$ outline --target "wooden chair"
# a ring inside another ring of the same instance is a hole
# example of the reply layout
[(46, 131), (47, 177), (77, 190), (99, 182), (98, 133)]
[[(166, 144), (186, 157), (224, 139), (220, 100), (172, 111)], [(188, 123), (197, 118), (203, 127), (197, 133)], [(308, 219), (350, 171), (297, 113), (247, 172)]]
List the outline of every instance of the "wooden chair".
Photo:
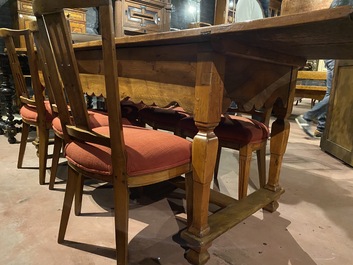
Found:
[[(17, 96), (18, 96), (20, 104), (20, 113), (22, 120), (22, 132), (18, 160), (17, 167), (20, 168), (22, 167), (30, 126), (35, 126), (37, 129), (37, 134), (39, 138), (38, 154), (39, 158), (39, 182), (41, 185), (45, 183), (46, 165), (48, 156), (49, 130), (50, 130), (53, 117), (51, 106), (49, 101), (45, 100), (44, 89), (40, 81), (38, 71), (38, 66), (34, 50), (33, 34), (28, 30), (22, 30), (0, 29), (0, 37), (5, 38), (5, 44), (9, 58), (12, 73)], [(25, 40), (26, 47), (34, 97), (31, 97), (27, 89), (25, 80), (14, 44), (14, 38), (19, 38), (21, 35)]]
[[(60, 118), (58, 117), (57, 117), (53, 119), (52, 124), (52, 128), (55, 134), (54, 143), (53, 155), (51, 173), (50, 177), (49, 188), (50, 190), (54, 189), (54, 187), (59, 160), (62, 147), (65, 142), (64, 134)], [(109, 124), (108, 120), (108, 116), (102, 113), (97, 112), (93, 111), (88, 111), (88, 116), (91, 129), (92, 128), (94, 128), (102, 126), (108, 126)]]
[[(39, 35), (37, 22), (35, 20), (28, 25), (30, 29), (33, 33), (34, 39), (37, 49), (37, 57), (39, 62), (42, 69), (46, 69), (43, 72), (43, 76), (48, 87), (48, 91), (52, 94), (51, 101), (53, 112), (56, 112), (56, 117), (52, 121), (52, 128), (55, 134), (54, 141), (54, 146), (53, 151), (51, 172), (49, 186), (50, 190), (54, 189), (55, 180), (61, 151), (62, 147), (65, 142), (64, 135), (61, 122), (58, 116), (58, 109), (56, 103), (55, 98), (52, 92), (51, 83), (49, 78), (48, 71), (47, 67), (48, 63), (41, 45)], [(88, 113), (89, 123), (91, 128), (94, 128), (102, 126), (108, 126), (109, 124), (108, 118), (107, 114), (101, 111), (93, 110), (89, 110)], [(134, 115), (129, 114), (134, 111), (130, 110), (133, 108), (137, 108), (135, 104), (128, 99), (124, 99), (121, 104), (124, 111), (129, 113), (126, 113), (123, 123), (130, 125), (132, 124), (128, 118), (132, 116), (137, 116), (137, 111), (136, 109)], [(132, 122), (134, 121), (133, 118), (135, 117), (132, 117)], [(62, 104), (66, 104), (63, 101)], [(69, 109), (71, 108), (67, 105)], [(61, 84), (61, 82), (57, 81)]]
[[(49, 189), (53, 191), (55, 182), (58, 165), (62, 147), (65, 142), (64, 135), (60, 119), (57, 114), (52, 123), (52, 128), (55, 134), (54, 139), (54, 145), (52, 159), (52, 163), (50, 179), (49, 184)], [(121, 102), (123, 113), (123, 123), (127, 125), (136, 125), (137, 121), (138, 107), (142, 104), (137, 104), (133, 102), (128, 98), (124, 98)], [(33, 33), (34, 39), (36, 44), (38, 57), (37, 57), (42, 69), (47, 69), (46, 66), (48, 63), (45, 56), (44, 52), (40, 44), (37, 22), (34, 21), (29, 24), (30, 29)], [(91, 128), (94, 128), (102, 126), (108, 126), (109, 124), (108, 117), (106, 113), (101, 111), (95, 110), (89, 110), (88, 113), (89, 121)], [(52, 103), (52, 108), (55, 113), (58, 113), (57, 105), (56, 105), (54, 96), (52, 96), (51, 105)], [(46, 83), (50, 88), (50, 81), (48, 77), (47, 71), (44, 71), (44, 78)], [(51, 87), (48, 91), (52, 91)]]
[[(253, 115), (255, 119), (248, 118), (225, 114), (221, 119), (220, 123), (215, 129), (215, 133), (219, 139), (219, 143), (214, 173), (214, 183), (219, 190), (218, 174), (222, 147), (230, 148), (239, 151), (239, 174), (238, 197), (240, 199), (247, 196), (248, 184), (252, 154), (255, 150), (257, 155), (257, 163), (259, 175), (259, 179), (260, 187), (264, 187), (266, 183), (266, 146), (269, 135), (269, 122), (271, 113), (271, 109), (264, 111), (257, 111), (253, 110), (247, 113), (243, 112), (243, 114)], [(139, 117), (141, 124), (147, 124), (156, 130), (164, 130), (172, 132), (177, 135), (184, 137), (194, 138), (198, 131), (192, 116), (185, 112), (177, 102), (173, 101), (167, 107), (149, 106), (139, 111)]]
[[(254, 119), (240, 116), (224, 114), (219, 124), (214, 131), (218, 138), (219, 142), (216, 162), (214, 174), (214, 182), (219, 189), (218, 173), (222, 147), (233, 149), (239, 151), (239, 169), (238, 173), (239, 177), (238, 183), (238, 198), (241, 199), (247, 196), (248, 185), (252, 155), (253, 152), (256, 151), (260, 187), (264, 187), (266, 183), (266, 147), (267, 141), (270, 135), (268, 126), (270, 118), (271, 110), (266, 110), (266, 112), (256, 111), (252, 111)], [(193, 117), (188, 117), (180, 120), (178, 127), (180, 136), (193, 138), (198, 132), (194, 122)]]
[[(234, 149), (239, 151), (239, 173), (238, 198), (241, 199), (247, 195), (249, 177), (252, 154), (256, 150), (260, 187), (264, 187), (266, 183), (266, 146), (269, 135), (269, 123), (271, 111), (270, 109), (265, 112), (253, 110), (246, 114), (253, 115), (255, 119), (225, 114), (221, 119), (220, 123), (215, 129), (215, 133), (219, 140), (219, 144), (214, 173), (214, 183), (219, 190), (218, 174), (222, 147)], [(139, 117), (142, 123), (146, 123), (156, 130), (158, 129), (170, 131), (177, 135), (184, 137), (194, 138), (198, 131), (195, 125), (193, 117), (189, 115), (175, 102), (171, 102), (170, 105), (164, 108), (158, 107), (148, 107), (144, 108), (139, 111)]]
[(177, 135), (178, 130), (178, 124), (181, 119), (191, 116), (182, 109), (182, 108), (176, 101), (172, 101), (167, 105), (163, 107), (153, 106), (146, 106), (140, 110), (139, 109), (138, 116), (141, 125), (145, 126), (147, 124), (156, 130), (161, 129), (159, 130), (164, 130), (172, 132)]
[[(115, 210), (115, 229), (118, 264), (127, 264), (129, 192), (129, 187), (138, 187), (160, 182), (185, 174), (188, 180), (191, 176), (191, 142), (168, 133), (122, 124), (119, 89), (117, 74), (117, 67), (113, 28), (112, 5), (110, 0), (98, 0), (84, 1), (63, 0), (51, 2), (44, 0), (34, 0), (33, 5), (34, 14), (36, 15), (40, 34), (40, 41), (47, 60), (51, 62), (43, 70), (48, 72), (48, 76), (58, 108), (64, 134), (67, 144), (65, 149), (69, 167), (68, 176), (59, 231), (58, 242), (63, 242), (73, 199), (76, 189), (79, 191), (82, 179), (81, 175), (113, 183)], [(104, 65), (105, 86), (106, 90), (109, 125), (91, 129), (84, 99), (70, 34), (64, 15), (63, 8), (84, 8), (95, 4), (99, 7), (102, 42), (102, 57)], [(75, 214), (80, 212), (81, 204), (80, 197), (83, 192), (76, 194)], [(63, 87), (70, 102), (73, 124), (70, 118), (65, 101)], [(57, 68), (55, 64), (56, 60), (64, 87), (58, 84)]]

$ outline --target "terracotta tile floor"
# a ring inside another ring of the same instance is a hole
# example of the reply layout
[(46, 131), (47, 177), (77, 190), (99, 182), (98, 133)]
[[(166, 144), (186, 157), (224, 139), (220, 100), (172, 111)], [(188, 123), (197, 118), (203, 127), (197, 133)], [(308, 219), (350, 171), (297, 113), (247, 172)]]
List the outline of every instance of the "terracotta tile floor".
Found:
[[(353, 255), (353, 169), (335, 158), (320, 150), (319, 140), (308, 140), (292, 118), (290, 138), (283, 164), (280, 183), (286, 191), (281, 198), (279, 210), (272, 214), (260, 211), (250, 217), (215, 241), (209, 250), (211, 258), (208, 264), (221, 265), (315, 265), (352, 265)], [(67, 242), (64, 246), (56, 243), (65, 184), (66, 168), (65, 160), (61, 161), (55, 191), (48, 191), (48, 185), (40, 186), (38, 182), (38, 162), (33, 145), (29, 142), (25, 156), (23, 169), (16, 168), (19, 144), (9, 145), (5, 136), (0, 136), (0, 174), (1, 178), (0, 193), (0, 264), (12, 265), (71, 264), (94, 265), (116, 264), (115, 260), (112, 209), (112, 191), (109, 185), (92, 181), (86, 182), (82, 216), (71, 215), (66, 236)], [(182, 191), (176, 190), (172, 191), (170, 185), (159, 185), (147, 190), (145, 196), (135, 201), (131, 201), (129, 238), (129, 264), (151, 265), (156, 264), (188, 264), (183, 257), (185, 244), (179, 235), (179, 231), (184, 228)], [(223, 149), (220, 173), (220, 182), (222, 191), (236, 197), (237, 183), (237, 153), (228, 149)], [(294, 107), (293, 117), (309, 109), (309, 101), (305, 101)], [(254, 176), (250, 186), (250, 191), (259, 184)], [(253, 163), (252, 174), (256, 175), (256, 163)], [(166, 194), (167, 198), (158, 195), (161, 191)], [(48, 168), (47, 180), (50, 172)]]

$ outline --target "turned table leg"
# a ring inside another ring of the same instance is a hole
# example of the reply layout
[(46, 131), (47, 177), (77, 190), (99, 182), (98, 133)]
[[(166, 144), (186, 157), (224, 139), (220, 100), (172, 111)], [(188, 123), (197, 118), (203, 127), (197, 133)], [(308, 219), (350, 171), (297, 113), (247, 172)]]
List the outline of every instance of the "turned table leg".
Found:
[[(290, 75), (286, 75), (286, 82), (288, 85), (289, 91), (287, 105), (285, 106), (281, 106), (275, 105), (273, 110), (277, 118), (273, 123), (271, 129), (270, 152), (271, 152), (269, 170), (269, 178), (267, 183), (264, 187), (272, 191), (277, 191), (281, 189), (280, 184), (279, 186), (280, 171), (282, 167), (283, 157), (285, 153), (288, 141), (290, 130), (290, 124), (288, 118), (292, 111), (293, 106), (295, 89), (297, 73), (298, 69), (294, 67), (291, 70)], [(263, 208), (270, 212), (276, 211), (279, 206), (277, 200), (272, 202)]]
[(211, 242), (207, 242), (203, 239), (209, 234), (210, 228), (208, 222), (210, 190), (210, 186), (213, 176), (218, 147), (218, 139), (213, 131), (220, 121), (221, 113), (221, 108), (219, 103), (222, 102), (224, 86), (223, 84), (224, 70), (224, 58), (213, 53), (203, 52), (198, 54), (197, 60), (195, 95), (195, 123), (199, 131), (193, 140), (192, 154), (193, 160), (193, 179), (192, 190), (187, 203), (191, 204), (192, 216), (188, 216), (188, 229), (182, 234), (190, 248), (186, 255), (187, 260), (192, 264), (200, 265), (205, 263), (209, 260), (210, 256), (208, 252)]
[[(283, 159), (283, 156), (285, 152), (289, 135), (290, 127), (288, 120), (277, 119), (272, 125), (270, 146), (271, 156), (270, 155), (269, 176), (268, 182), (264, 187), (273, 191), (277, 191), (281, 188), (279, 184), (279, 179), (281, 167)], [(273, 201), (264, 208), (266, 210), (270, 212), (276, 211), (279, 205), (277, 201)]]

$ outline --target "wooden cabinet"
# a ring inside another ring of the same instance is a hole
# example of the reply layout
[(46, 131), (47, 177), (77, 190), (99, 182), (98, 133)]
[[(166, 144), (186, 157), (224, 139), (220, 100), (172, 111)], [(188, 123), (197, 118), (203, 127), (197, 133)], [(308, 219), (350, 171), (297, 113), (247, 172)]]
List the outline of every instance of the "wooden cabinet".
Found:
[(18, 7), (17, 5), (18, 11), (21, 15), (22, 13), (27, 14), (33, 14), (32, 3), (33, 2), (29, 0), (25, 1), (27, 0), (23, 0), (21, 1), (17, 1)]
[[(32, 5), (32, 1), (26, 0), (21, 1), (17, 0), (19, 1), (13, 1), (12, 4), (12, 10), (14, 14), (13, 18), (14, 24), (13, 28), (20, 29), (24, 29), (29, 27), (29, 23), (34, 20), (35, 20), (35, 16), (33, 14)], [(23, 47), (25, 46), (25, 42), (23, 38), (24, 37), (21, 37), (19, 45), (17, 42), (17, 46)]]
[(329, 153), (353, 167), (353, 110), (352, 106), (353, 98), (353, 60), (341, 60), (336, 62), (333, 82), (326, 122), (325, 130), (320, 143), (321, 149)]
[(115, 3), (115, 22), (116, 36), (133, 35), (150, 33), (166, 31), (169, 31), (170, 27), (170, 13), (171, 7), (170, 0), (147, 0), (143, 1), (127, 0), (117, 0)]
[(222, 24), (231, 23), (235, 22), (236, 5), (235, 0), (216, 0), (215, 5), (214, 25)]
[[(33, 14), (32, 4), (32, 0), (11, 0), (11, 8), (13, 20), (13, 28), (19, 29), (23, 29), (28, 28), (31, 21), (35, 20), (35, 16)], [(86, 14), (84, 9), (65, 9), (65, 14), (70, 22), (71, 31), (77, 33), (86, 33)], [(16, 45), (24, 48), (25, 42), (24, 44), (24, 39), (20, 39), (20, 43)]]
[(86, 13), (84, 9), (65, 9), (65, 11), (64, 11), (67, 18), (70, 22), (70, 27), (72, 32), (77, 33), (86, 33)]

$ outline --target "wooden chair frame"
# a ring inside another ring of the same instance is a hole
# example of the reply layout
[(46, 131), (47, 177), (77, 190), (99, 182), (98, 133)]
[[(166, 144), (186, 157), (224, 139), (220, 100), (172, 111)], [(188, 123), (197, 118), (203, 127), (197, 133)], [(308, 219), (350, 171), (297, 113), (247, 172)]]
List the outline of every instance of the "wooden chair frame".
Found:
[[(0, 37), (5, 38), (5, 44), (10, 63), (14, 83), (21, 106), (27, 105), (31, 106), (35, 106), (38, 117), (36, 121), (22, 119), (22, 131), (20, 147), (17, 166), (18, 168), (22, 167), (27, 140), (29, 133), (30, 126), (34, 126), (37, 128), (37, 132), (39, 139), (38, 153), (39, 159), (39, 182), (42, 186), (45, 182), (46, 166), (48, 155), (49, 134), (49, 130), (51, 127), (51, 122), (47, 122), (46, 117), (46, 109), (44, 103), (44, 88), (40, 81), (38, 70), (38, 64), (34, 48), (34, 42), (32, 32), (29, 30), (22, 30), (0, 29)], [(34, 92), (34, 98), (31, 98), (27, 89), (24, 74), (23, 74), (14, 43), (14, 38), (22, 37), (24, 37), (25, 41), (30, 72), (33, 90)]]
[[(52, 88), (51, 83), (55, 82), (58, 84), (62, 85), (61, 79), (50, 80), (49, 75), (48, 65), (50, 65), (46, 59), (46, 57), (43, 48), (40, 43), (39, 39), (40, 39), (39, 35), (38, 26), (36, 21), (32, 21), (29, 25), (29, 29), (30, 29), (33, 35), (34, 42), (36, 46), (37, 56), (37, 60), (39, 64), (39, 68), (42, 69), (44, 80), (47, 88), (47, 92), (49, 96), (52, 109), (54, 113), (58, 116), (58, 110)], [(55, 180), (59, 162), (60, 154), (65, 142), (65, 140), (62, 135), (57, 134), (54, 129), (54, 144), (52, 158), (52, 164), (49, 185), (49, 189), (52, 190), (54, 189)], [(62, 115), (66, 117), (70, 113), (65, 111)], [(57, 74), (54, 78), (59, 76)], [(66, 104), (63, 101), (62, 104)]]
[[(259, 143), (253, 143), (245, 145), (240, 145), (236, 143), (222, 140), (223, 139), (219, 139), (219, 143), (217, 156), (214, 174), (214, 181), (219, 188), (218, 177), (219, 166), (220, 160), (222, 147), (233, 149), (239, 151), (239, 170), (238, 172), (239, 176), (238, 195), (238, 199), (241, 199), (247, 196), (250, 172), (250, 166), (252, 158), (252, 153), (256, 151), (257, 160), (257, 164), (259, 179), (259, 187), (262, 188), (265, 186), (267, 178), (266, 169), (266, 153), (267, 139), (266, 139)], [(246, 114), (251, 114), (253, 118), (259, 119), (265, 126), (269, 127), (270, 117), (271, 117), (272, 107), (263, 111), (256, 111), (254, 110)]]
[[(250, 169), (252, 157), (252, 153), (256, 151), (257, 161), (257, 165), (259, 177), (259, 185), (261, 189), (265, 186), (267, 178), (266, 169), (266, 153), (267, 139), (266, 139), (259, 143), (251, 143), (244, 145), (240, 145), (239, 143), (225, 140), (218, 138), (219, 141), (215, 166), (214, 173), (214, 184), (219, 191), (220, 187), (218, 177), (219, 166), (220, 164), (221, 152), (223, 147), (233, 149), (239, 151), (239, 167), (238, 174), (239, 178), (238, 183), (238, 198), (239, 200), (247, 196), (250, 172)], [(252, 118), (258, 120), (264, 124), (265, 126), (269, 127), (270, 118), (271, 116), (272, 108), (267, 108), (269, 109), (259, 111), (253, 110), (248, 112), (242, 111), (241, 113), (245, 115), (251, 115)], [(187, 137), (194, 138), (194, 132), (191, 132), (186, 129), (178, 128), (177, 135), (180, 135), (182, 137)], [(225, 117), (231, 120), (233, 119), (230, 117)], [(234, 110), (229, 109), (230, 112)], [(229, 116), (226, 113), (225, 116)]]
[[(49, 2), (45, 0), (34, 0), (33, 5), (34, 13), (37, 19), (41, 44), (47, 60), (52, 62), (46, 65), (47, 78), (51, 81), (51, 85), (63, 127), (66, 143), (77, 140), (111, 147), (113, 173), (111, 177), (84, 171), (69, 162), (69, 172), (59, 233), (58, 242), (63, 242), (73, 199), (76, 190), (81, 190), (76, 195), (76, 214), (80, 213), (82, 189), (82, 175), (92, 178), (113, 182), (115, 210), (115, 229), (117, 252), (117, 264), (127, 264), (129, 192), (129, 187), (137, 187), (160, 182), (185, 174), (187, 179), (191, 178), (191, 162), (163, 171), (131, 177), (127, 174), (125, 144), (124, 139), (120, 104), (117, 104), (120, 100), (117, 71), (117, 67), (112, 14), (113, 12), (111, 0), (89, 0), (85, 1), (75, 0), (65, 0)], [(90, 130), (86, 106), (84, 99), (70, 34), (62, 8), (83, 8), (92, 6), (99, 6), (102, 41), (102, 55), (104, 66), (104, 70), (110, 136), (101, 135)], [(63, 105), (63, 88), (56, 83), (60, 79), (57, 75), (58, 69), (65, 89), (71, 93), (66, 93), (71, 107), (71, 111), (75, 126), (70, 122), (66, 103)], [(53, 64), (56, 59), (57, 65)]]

